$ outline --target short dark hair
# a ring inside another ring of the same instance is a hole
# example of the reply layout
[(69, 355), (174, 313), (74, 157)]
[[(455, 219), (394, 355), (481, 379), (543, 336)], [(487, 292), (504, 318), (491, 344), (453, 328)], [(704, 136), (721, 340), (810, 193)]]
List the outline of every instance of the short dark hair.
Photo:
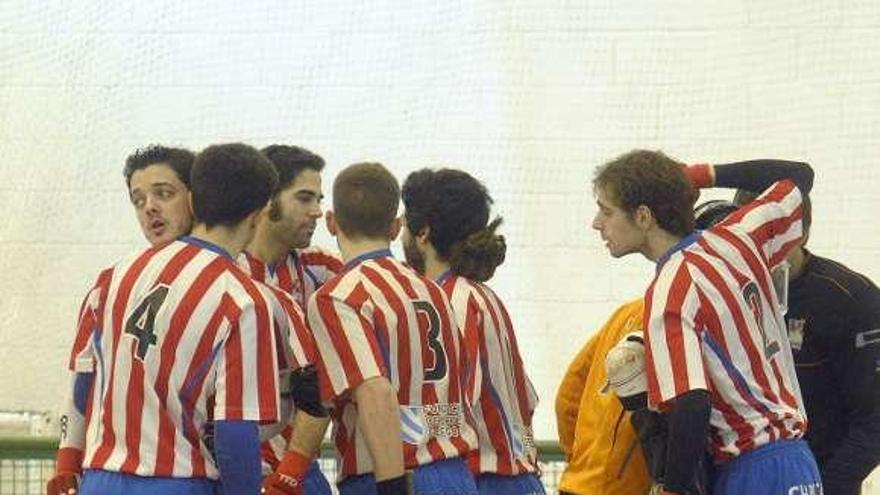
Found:
[(325, 165), (324, 159), (320, 156), (306, 149), (296, 146), (276, 144), (271, 144), (260, 151), (272, 162), (279, 176), (277, 191), (285, 190), (306, 168), (317, 172), (321, 172)]
[[(810, 196), (802, 191), (802, 229), (805, 237), (809, 233), (812, 221), (812, 210)], [(738, 206), (742, 206), (755, 200), (762, 192), (755, 192), (742, 189), (738, 189), (735, 195), (733, 202)]]
[(140, 148), (127, 157), (123, 172), (128, 187), (130, 188), (131, 178), (134, 172), (155, 164), (167, 164), (175, 173), (183, 184), (190, 188), (190, 177), (195, 155), (192, 151), (181, 148), (168, 147), (157, 144), (153, 144), (144, 148)]
[(738, 209), (737, 205), (730, 201), (724, 200), (710, 200), (700, 204), (694, 209), (695, 217), (695, 228), (702, 230), (707, 229), (719, 223), (732, 213)]
[(414, 236), (426, 226), (430, 229), (430, 242), (442, 260), (449, 261), (452, 269), (455, 273), (474, 280), (485, 281), (492, 277), (496, 268), (504, 261), (506, 250), (505, 238), (495, 232), (502, 220), (499, 216), (488, 225), (492, 200), (485, 186), (472, 176), (461, 170), (447, 169), (434, 170), (423, 169), (410, 174), (404, 182), (402, 192), (407, 227)]
[(271, 163), (265, 156), (253, 147), (240, 143), (210, 145), (197, 155), (192, 170), (191, 190), (193, 198), (193, 206), (195, 219), (210, 228), (217, 225), (234, 227), (250, 214), (266, 205), (277, 185), (278, 175)]
[(659, 151), (633, 150), (599, 167), (593, 180), (594, 189), (604, 189), (626, 213), (632, 215), (639, 206), (644, 205), (651, 211), (659, 226), (673, 235), (684, 236), (694, 230), (694, 216), (693, 207), (697, 197), (696, 191), (683, 171), (684, 165)]
[(396, 216), (400, 199), (400, 192), (397, 180), (384, 166), (378, 163), (363, 162), (348, 166), (336, 177), (333, 187), (333, 205), (335, 218), (340, 229), (349, 237), (375, 239), (386, 235)]

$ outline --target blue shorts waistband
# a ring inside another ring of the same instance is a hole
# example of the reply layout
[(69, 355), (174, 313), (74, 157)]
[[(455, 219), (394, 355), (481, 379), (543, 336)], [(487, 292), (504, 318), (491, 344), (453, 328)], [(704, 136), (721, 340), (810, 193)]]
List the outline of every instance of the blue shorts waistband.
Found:
[(726, 462), (715, 466), (720, 471), (727, 470), (740, 464), (754, 461), (777, 454), (780, 451), (787, 451), (804, 449), (808, 449), (807, 443), (802, 438), (796, 439), (784, 439), (771, 442), (758, 447), (744, 453)]

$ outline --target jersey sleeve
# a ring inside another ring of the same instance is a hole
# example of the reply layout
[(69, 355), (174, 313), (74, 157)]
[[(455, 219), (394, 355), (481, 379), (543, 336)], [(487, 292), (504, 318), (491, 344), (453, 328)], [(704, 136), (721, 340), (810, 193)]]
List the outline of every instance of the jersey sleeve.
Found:
[(650, 406), (662, 410), (667, 402), (687, 392), (699, 389), (708, 390), (701, 345), (701, 335), (696, 323), (699, 305), (697, 288), (689, 274), (686, 265), (682, 260), (665, 264), (646, 294), (645, 318), (646, 326), (646, 372), (648, 380), (648, 400)]
[(470, 404), (475, 404), (479, 399), (483, 382), (480, 349), (480, 337), (482, 333), (483, 317), (477, 302), (467, 291), (457, 291), (452, 293), (450, 301), (455, 319), (461, 335), (464, 376), (462, 381), (466, 393), (465, 397)]
[(367, 379), (379, 376), (388, 376), (388, 372), (377, 336), (374, 322), (372, 318), (369, 301), (365, 301), (356, 307), (332, 292), (320, 290), (310, 300), (308, 306), (308, 323), (313, 333), (321, 364), (322, 399), (332, 400), (355, 388)]
[(803, 196), (798, 187), (791, 180), (783, 180), (775, 183), (754, 201), (745, 205), (733, 213), (713, 229), (725, 229), (746, 234), (762, 254), (764, 261), (771, 267), (778, 265), (786, 255), (801, 239), (803, 235), (802, 215)]
[(219, 350), (216, 368), (214, 419), (219, 420), (244, 420), (271, 423), (279, 420), (279, 375), (275, 334), (275, 323), (269, 303), (251, 281), (251, 286), (246, 286), (250, 297), (235, 315), (228, 311), (226, 316), (230, 323), (227, 337)]
[(94, 335), (101, 330), (103, 307), (106, 301), (113, 270), (108, 268), (100, 274), (96, 282), (85, 297), (80, 308), (75, 337), (69, 358), (68, 367), (71, 371), (83, 373), (87, 373), (95, 371), (97, 355), (94, 346)]
[(313, 337), (306, 324), (304, 312), (291, 296), (277, 289), (271, 289), (276, 301), (276, 320), (278, 324), (278, 333), (283, 336), (280, 341), (285, 348), (279, 352), (288, 356), (286, 366), (291, 369), (296, 369), (315, 363), (317, 359), (317, 351)]

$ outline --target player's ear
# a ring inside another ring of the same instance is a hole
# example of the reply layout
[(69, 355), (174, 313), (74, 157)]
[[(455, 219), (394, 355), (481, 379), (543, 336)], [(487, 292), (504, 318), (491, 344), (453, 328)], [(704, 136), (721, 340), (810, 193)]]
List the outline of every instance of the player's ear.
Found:
[(636, 208), (633, 214), (634, 221), (641, 229), (645, 230), (650, 227), (655, 220), (652, 211), (646, 205), (642, 204)]
[(415, 237), (419, 243), (425, 245), (430, 243), (430, 228), (428, 225), (424, 225), (419, 231)]
[(195, 218), (193, 202), (193, 196), (192, 191), (188, 191), (187, 194), (187, 208), (192, 218)]
[(335, 220), (335, 216), (332, 210), (327, 210), (325, 214), (325, 220), (328, 232), (333, 236), (337, 236), (338, 228)]
[(402, 226), (402, 218), (399, 216), (394, 218), (389, 228), (388, 235), (388, 239), (393, 242), (398, 236), (401, 230)]

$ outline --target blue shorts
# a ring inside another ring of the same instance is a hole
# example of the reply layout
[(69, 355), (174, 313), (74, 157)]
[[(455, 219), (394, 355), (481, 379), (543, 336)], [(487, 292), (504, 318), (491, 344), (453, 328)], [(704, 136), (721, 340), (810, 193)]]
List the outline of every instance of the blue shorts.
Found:
[[(460, 458), (453, 458), (435, 462), (418, 467), (412, 472), (414, 492), (418, 495), (479, 495), (472, 475), (464, 461)], [(339, 495), (376, 495), (375, 482), (373, 474), (366, 474), (347, 478), (338, 484)]]
[(532, 473), (523, 474), (515, 476), (506, 476), (489, 473), (484, 473), (475, 478), (480, 495), (545, 495), (544, 487), (537, 475)]
[(316, 461), (312, 463), (304, 481), (304, 495), (332, 495), (332, 490), (330, 485), (320, 468), (319, 463)]
[(822, 495), (822, 484), (816, 463), (804, 440), (784, 440), (767, 444), (734, 459), (723, 465), (716, 467), (716, 473), (712, 495)]
[(116, 495), (120, 494), (133, 495), (153, 495), (157, 494), (170, 495), (215, 495), (219, 490), (219, 482), (205, 478), (144, 477), (125, 473), (101, 470), (86, 470), (83, 475), (79, 495)]

